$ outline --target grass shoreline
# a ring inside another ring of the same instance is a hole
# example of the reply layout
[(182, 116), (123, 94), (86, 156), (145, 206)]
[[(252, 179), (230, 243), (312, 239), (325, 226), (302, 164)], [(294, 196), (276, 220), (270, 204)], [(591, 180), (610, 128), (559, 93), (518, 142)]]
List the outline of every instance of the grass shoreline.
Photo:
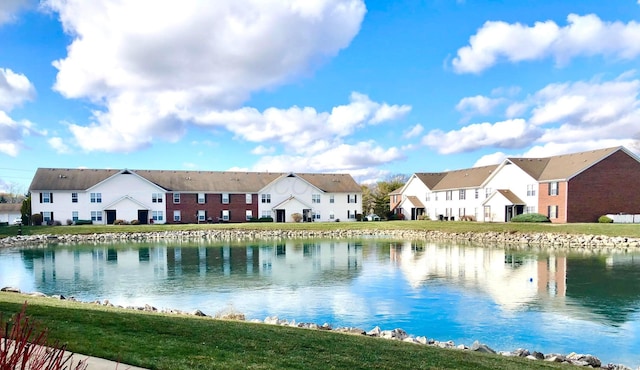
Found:
[(85, 355), (95, 356), (151, 369), (229, 369), (248, 368), (261, 369), (325, 369), (329, 368), (374, 369), (418, 368), (423, 369), (517, 369), (566, 368), (566, 365), (476, 352), (447, 349), (327, 331), (322, 331), (254, 323), (134, 311), (95, 305), (0, 292), (0, 313), (7, 315), (20, 311), (24, 302), (28, 302), (27, 314), (49, 329), (49, 339), (67, 344), (68, 350)]

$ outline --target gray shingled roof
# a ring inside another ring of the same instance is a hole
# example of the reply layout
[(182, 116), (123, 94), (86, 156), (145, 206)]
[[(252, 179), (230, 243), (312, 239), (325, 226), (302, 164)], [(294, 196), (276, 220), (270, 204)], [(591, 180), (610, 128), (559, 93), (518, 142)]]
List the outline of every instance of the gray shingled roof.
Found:
[(608, 148), (554, 156), (543, 158), (509, 158), (509, 160), (535, 179), (541, 182), (559, 180), (567, 180), (599, 162), (613, 153), (623, 148), (621, 147)]
[(487, 178), (497, 169), (498, 165), (492, 165), (488, 166), (484, 166), (452, 171), (445, 172), (445, 176), (431, 190), (443, 190), (454, 189), (475, 188), (480, 187)]
[(0, 212), (4, 213), (13, 212), (21, 212), (22, 202), (20, 203), (0, 203)]
[[(213, 192), (246, 193), (257, 192), (281, 176), (290, 175), (283, 173), (254, 172), (212, 171), (183, 171), (161, 170), (126, 170), (38, 168), (30, 186), (30, 190), (86, 190), (114, 175), (123, 171), (128, 171), (134, 173), (168, 191), (191, 192)], [(295, 175), (326, 192), (360, 192), (361, 188), (349, 174), (321, 174), (303, 173)]]

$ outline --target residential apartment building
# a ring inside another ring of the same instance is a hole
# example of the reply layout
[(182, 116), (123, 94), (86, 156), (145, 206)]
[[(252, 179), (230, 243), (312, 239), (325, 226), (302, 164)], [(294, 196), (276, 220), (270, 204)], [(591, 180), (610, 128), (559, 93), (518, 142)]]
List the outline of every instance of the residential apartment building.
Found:
[(417, 219), (423, 214), (432, 219), (452, 220), (471, 219), (483, 222), (508, 222), (513, 216), (525, 213), (539, 213), (547, 215), (553, 223), (582, 222), (594, 222), (603, 214), (640, 213), (640, 159), (623, 146), (541, 158), (508, 158), (498, 165), (472, 168), (436, 173), (415, 173), (402, 188), (392, 194), (391, 209), (396, 213), (402, 213), (406, 219)]
[(38, 168), (30, 187), (32, 199), (32, 214), (42, 214), (44, 222), (90, 220), (97, 224), (113, 224), (116, 220), (135, 221), (142, 223), (196, 223), (219, 222), (245, 222), (255, 218), (271, 217), (277, 222), (294, 222), (292, 214), (299, 213), (305, 222), (318, 221), (355, 221), (357, 214), (362, 212), (361, 188), (349, 174), (330, 174), (204, 171), (126, 170)]

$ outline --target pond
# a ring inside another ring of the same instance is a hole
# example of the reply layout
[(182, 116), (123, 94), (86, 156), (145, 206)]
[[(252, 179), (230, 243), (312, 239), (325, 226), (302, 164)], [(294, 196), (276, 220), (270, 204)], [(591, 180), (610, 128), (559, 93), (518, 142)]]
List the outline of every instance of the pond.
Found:
[(57, 245), (44, 248), (0, 249), (0, 286), (15, 286), (23, 291), (72, 296), (82, 301), (107, 300), (116, 305), (129, 306), (151, 305), (159, 309), (200, 310), (209, 315), (230, 311), (244, 313), (248, 319), (263, 319), (268, 316), (304, 322), (371, 329), (377, 325), (384, 329), (401, 328), (413, 335), (469, 345), (478, 340), (496, 350), (510, 351), (520, 347), (547, 353), (588, 353), (599, 357), (604, 364), (613, 363), (636, 367), (640, 364), (640, 254), (579, 253), (493, 248), (437, 242), (378, 239), (341, 240), (308, 240), (257, 241), (249, 243), (146, 242), (79, 245)]

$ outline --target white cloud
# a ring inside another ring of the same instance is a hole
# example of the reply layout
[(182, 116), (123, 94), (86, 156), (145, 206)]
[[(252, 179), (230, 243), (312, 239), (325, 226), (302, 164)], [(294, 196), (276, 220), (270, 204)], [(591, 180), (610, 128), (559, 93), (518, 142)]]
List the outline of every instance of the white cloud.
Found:
[[(525, 155), (536, 156), (536, 150), (543, 156), (620, 145), (635, 149), (640, 143), (640, 99), (640, 80), (627, 80), (619, 77), (609, 81), (585, 81), (551, 84), (536, 92), (523, 101), (513, 102), (507, 110), (507, 116), (517, 111), (521, 117), (501, 122), (473, 124), (447, 132), (432, 130), (423, 139), (423, 144), (427, 145), (441, 153), (456, 153), (489, 147), (517, 149), (534, 145), (532, 152)], [(495, 153), (479, 159), (478, 163), (486, 163), (500, 157), (504, 153)], [(627, 77), (634, 74), (622, 74)]]
[(530, 126), (524, 119), (514, 119), (493, 123), (488, 122), (473, 124), (464, 127), (459, 130), (454, 130), (447, 132), (438, 129), (430, 131), (422, 140), (424, 144), (436, 150), (442, 154), (447, 154), (465, 152), (475, 150), (482, 147), (494, 147), (515, 149), (516, 148), (521, 148), (529, 144), (539, 136), (535, 127)]
[(275, 147), (272, 146), (268, 147), (261, 145), (259, 145), (251, 151), (252, 154), (257, 155), (263, 155), (272, 154), (276, 151)]
[(509, 156), (503, 152), (496, 152), (491, 154), (485, 155), (481, 157), (477, 160), (473, 166), (474, 167), (479, 167), (491, 165), (499, 164), (505, 159)]
[(309, 73), (348, 45), (359, 31), (366, 9), (363, 0), (287, 0), (271, 2), (259, 0), (240, 0), (160, 2), (154, 0), (124, 1), (45, 0), (45, 6), (58, 14), (66, 33), (73, 37), (67, 57), (53, 63), (59, 70), (54, 88), (67, 98), (88, 98), (101, 108), (93, 115), (91, 125), (70, 125), (78, 144), (86, 150), (117, 151), (134, 151), (150, 145), (156, 139), (170, 140), (179, 138), (191, 120), (213, 111), (236, 109), (255, 91), (283, 84)]
[(24, 147), (24, 137), (33, 133), (38, 135), (38, 132), (33, 129), (31, 122), (25, 120), (17, 122), (11, 118), (4, 112), (0, 110), (0, 153), (3, 153), (12, 157), (16, 157), (21, 149)]
[(416, 124), (416, 125), (410, 128), (406, 131), (403, 134), (403, 138), (408, 139), (413, 138), (418, 136), (423, 132), (424, 128), (421, 124)]
[(0, 3), (0, 24), (11, 22), (15, 20), (15, 16), (19, 11), (21, 9), (26, 7), (34, 1), (31, 0), (2, 0)]
[(29, 80), (25, 75), (16, 73), (9, 69), (0, 68), (0, 109), (7, 111), (13, 110), (13, 108), (21, 105), (25, 102), (31, 100), (35, 97), (35, 89)]
[(58, 137), (52, 137), (47, 141), (52, 148), (59, 154), (67, 154), (72, 152), (68, 145), (64, 142), (62, 138)]
[(603, 22), (598, 16), (591, 14), (582, 16), (571, 13), (567, 18), (568, 26), (560, 27), (554, 21), (536, 22), (532, 27), (518, 23), (512, 24), (499, 21), (488, 21), (469, 39), (469, 45), (459, 49), (456, 57), (452, 62), (454, 69), (457, 73), (479, 73), (502, 60), (506, 60), (512, 63), (535, 60), (551, 57), (555, 60), (557, 65), (564, 65), (574, 57), (599, 55), (628, 60), (640, 56), (640, 24), (634, 21), (628, 23), (618, 22)]
[(504, 101), (500, 98), (490, 98), (485, 96), (479, 95), (470, 97), (466, 97), (460, 100), (460, 102), (456, 105), (456, 109), (467, 117), (478, 115), (487, 115), (491, 114), (496, 107)]
[(254, 142), (277, 142), (284, 145), (287, 149), (296, 153), (306, 155), (333, 147), (338, 142), (368, 124), (379, 124), (382, 117), (386, 119), (399, 119), (412, 108), (408, 106), (391, 105), (371, 101), (368, 96), (355, 92), (351, 94), (349, 104), (334, 107), (330, 112), (317, 112), (314, 108), (308, 107), (301, 108), (296, 106), (287, 109), (269, 108), (261, 113), (256, 108), (245, 107), (237, 110), (213, 111), (196, 119), (199, 125), (210, 127), (222, 126), (242, 139)]

